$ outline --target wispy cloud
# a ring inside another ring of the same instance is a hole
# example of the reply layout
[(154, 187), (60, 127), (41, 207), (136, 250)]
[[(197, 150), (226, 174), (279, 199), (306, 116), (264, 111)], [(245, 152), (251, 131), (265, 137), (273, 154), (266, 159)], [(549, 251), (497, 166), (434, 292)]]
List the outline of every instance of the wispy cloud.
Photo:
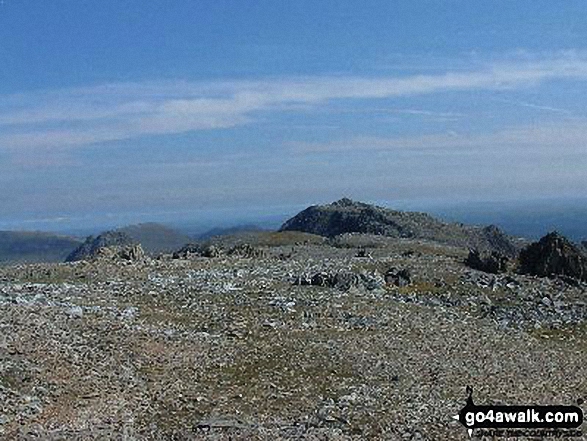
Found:
[(293, 153), (325, 153), (375, 151), (393, 151), (418, 150), (435, 152), (440, 151), (470, 152), (475, 151), (485, 152), (490, 151), (495, 154), (501, 152), (545, 153), (558, 156), (570, 153), (587, 153), (587, 119), (569, 121), (537, 125), (526, 125), (507, 128), (490, 133), (475, 134), (459, 133), (452, 131), (437, 134), (388, 138), (382, 137), (355, 137), (348, 139), (323, 142), (290, 142), (286, 145)]
[[(134, 138), (142, 136), (182, 133), (191, 131), (230, 128), (253, 122), (260, 112), (288, 110), (320, 106), (335, 100), (368, 100), (455, 91), (517, 89), (534, 86), (549, 80), (560, 79), (587, 79), (587, 59), (576, 55), (565, 56), (540, 60), (499, 62), (468, 72), (460, 70), (433, 75), (418, 75), (378, 78), (338, 77), (311, 77), (246, 81), (202, 82), (153, 82), (118, 84), (0, 97), (0, 148), (14, 150), (37, 148), (68, 148), (96, 143)], [(425, 115), (427, 111), (404, 109), (403, 112)], [(535, 106), (546, 110), (547, 106)]]
[(554, 107), (545, 105), (541, 105), (524, 101), (502, 98), (493, 98), (494, 101), (510, 104), (517, 106), (539, 110), (557, 113), (569, 115), (574, 114), (571, 111), (564, 109)]

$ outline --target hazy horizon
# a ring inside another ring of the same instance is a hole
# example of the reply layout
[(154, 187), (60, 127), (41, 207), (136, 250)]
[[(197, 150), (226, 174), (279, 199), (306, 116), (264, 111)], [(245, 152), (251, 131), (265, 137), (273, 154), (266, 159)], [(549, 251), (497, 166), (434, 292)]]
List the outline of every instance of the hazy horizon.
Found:
[[(366, 201), (371, 203), (395, 210), (426, 212), (446, 222), (459, 222), (472, 225), (484, 225), (495, 224), (509, 234), (530, 239), (536, 239), (551, 231), (558, 231), (575, 241), (587, 240), (587, 225), (584, 221), (587, 217), (587, 199), (553, 200), (547, 199), (526, 201), (475, 201), (439, 204), (433, 201)], [(244, 212), (238, 209), (230, 209), (206, 211), (191, 211), (167, 213), (153, 213), (131, 214), (119, 217), (106, 214), (98, 215), (89, 215), (82, 218), (47, 219), (5, 222), (0, 223), (0, 230), (25, 231), (42, 231), (82, 237), (97, 234), (104, 231), (144, 223), (158, 223), (172, 228), (189, 235), (195, 236), (216, 228), (228, 228), (246, 225), (252, 225), (270, 230), (278, 228), (283, 222), (308, 206), (333, 202), (329, 200), (295, 206), (278, 206), (266, 211), (260, 209)]]

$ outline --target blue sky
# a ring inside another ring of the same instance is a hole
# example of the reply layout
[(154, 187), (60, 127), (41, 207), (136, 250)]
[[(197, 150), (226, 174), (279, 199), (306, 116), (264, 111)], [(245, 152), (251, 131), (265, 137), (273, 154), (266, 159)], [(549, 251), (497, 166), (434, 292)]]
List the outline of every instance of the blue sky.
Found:
[(586, 197), (587, 169), (587, 115), (585, 110), (587, 71), (587, 4), (582, 1), (304, 1), (163, 1), (5, 0), (0, 5), (0, 223), (0, 228), (79, 226), (102, 222), (121, 223), (150, 220), (192, 219), (197, 216), (226, 218), (227, 213), (272, 214), (345, 196), (403, 207), (422, 208), (443, 203), (578, 198)]

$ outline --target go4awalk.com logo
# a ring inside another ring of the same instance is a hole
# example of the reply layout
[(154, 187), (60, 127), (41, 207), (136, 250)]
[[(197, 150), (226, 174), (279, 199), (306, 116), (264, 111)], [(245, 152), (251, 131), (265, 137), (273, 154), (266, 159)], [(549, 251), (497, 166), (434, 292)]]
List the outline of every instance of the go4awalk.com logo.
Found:
[[(472, 396), (472, 388), (467, 387), (468, 396), (466, 404), (457, 415), (452, 417), (457, 420), (468, 430), (470, 437), (475, 429), (483, 429), (488, 432), (482, 435), (497, 436), (555, 436), (559, 437), (582, 436), (579, 429), (583, 422), (583, 413), (581, 408), (573, 405), (569, 406), (549, 405), (544, 406), (532, 405), (523, 406), (487, 405), (475, 405)], [(578, 405), (582, 404), (582, 400), (578, 400)]]

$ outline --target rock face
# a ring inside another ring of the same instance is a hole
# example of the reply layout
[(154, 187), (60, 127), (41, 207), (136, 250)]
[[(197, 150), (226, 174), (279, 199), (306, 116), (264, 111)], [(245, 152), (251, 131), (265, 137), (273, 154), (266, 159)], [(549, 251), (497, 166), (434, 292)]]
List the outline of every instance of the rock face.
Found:
[(426, 213), (406, 212), (396, 211), (344, 198), (328, 205), (311, 206), (287, 221), (281, 226), (280, 231), (300, 231), (328, 237), (332, 237), (347, 233), (359, 233), (404, 238), (424, 239), (457, 246), (465, 246), (481, 250), (498, 251), (508, 256), (515, 256), (518, 250), (510, 238), (494, 226), (484, 227), (465, 226), (461, 224), (446, 223), (436, 219)]
[(556, 275), (569, 277), (580, 280), (587, 281), (587, 258), (579, 249), (563, 236), (556, 232), (552, 232), (522, 250), (519, 257), (520, 263), (520, 272), (543, 277)]
[[(66, 262), (70, 262), (82, 260), (88, 260), (98, 256), (114, 252), (114, 250), (104, 251), (107, 248), (112, 248), (118, 250), (115, 252), (122, 251), (123, 248), (136, 246), (137, 244), (128, 234), (117, 231), (108, 231), (96, 237), (90, 236), (85, 240), (86, 241), (69, 254), (65, 260)], [(138, 253), (138, 249), (134, 251), (129, 251), (129, 257)]]
[(480, 252), (477, 250), (470, 250), (468, 256), (465, 260), (465, 264), (471, 268), (485, 272), (494, 274), (506, 272), (508, 268), (509, 258), (495, 251), (491, 252)]

